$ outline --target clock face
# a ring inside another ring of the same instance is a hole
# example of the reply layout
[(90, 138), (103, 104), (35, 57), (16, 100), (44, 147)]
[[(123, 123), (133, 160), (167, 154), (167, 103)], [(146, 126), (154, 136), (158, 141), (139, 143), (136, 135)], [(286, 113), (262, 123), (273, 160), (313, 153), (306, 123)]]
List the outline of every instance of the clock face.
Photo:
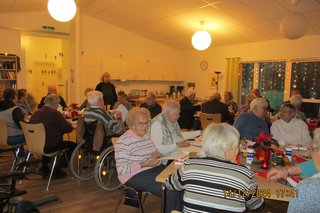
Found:
[(208, 66), (208, 62), (206, 60), (202, 60), (204, 61), (201, 61), (200, 66), (201, 70), (205, 71), (206, 69), (207, 71)]

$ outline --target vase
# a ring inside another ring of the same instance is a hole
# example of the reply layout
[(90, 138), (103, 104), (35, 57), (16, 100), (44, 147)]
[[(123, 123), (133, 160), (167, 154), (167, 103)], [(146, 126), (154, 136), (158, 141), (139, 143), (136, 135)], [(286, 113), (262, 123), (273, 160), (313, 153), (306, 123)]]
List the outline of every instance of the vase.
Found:
[(255, 151), (256, 153), (256, 158), (259, 160), (265, 160), (269, 161), (270, 159), (271, 151), (269, 150), (256, 149)]

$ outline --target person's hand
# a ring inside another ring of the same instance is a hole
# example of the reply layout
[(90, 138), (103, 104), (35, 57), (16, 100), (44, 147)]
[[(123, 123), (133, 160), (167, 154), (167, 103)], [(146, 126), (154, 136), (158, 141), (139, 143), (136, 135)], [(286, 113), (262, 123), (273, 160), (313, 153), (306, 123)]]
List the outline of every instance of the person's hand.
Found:
[(190, 142), (186, 141), (180, 141), (182, 142), (178, 142), (177, 145), (179, 147), (187, 147), (191, 145)]
[(158, 151), (154, 151), (156, 152), (151, 153), (150, 158), (151, 156), (151, 160), (155, 160), (159, 158), (160, 158), (160, 153)]
[(122, 118), (122, 113), (118, 110), (114, 110), (113, 113), (116, 118)]
[(157, 160), (153, 160), (152, 159), (145, 161), (141, 163), (140, 162), (141, 168), (148, 167), (155, 167), (160, 165), (161, 163), (161, 161), (156, 159)]
[(288, 175), (288, 170), (287, 170), (283, 168), (273, 168), (275, 167), (271, 168), (269, 172), (267, 174), (267, 178), (268, 182), (271, 180), (276, 180), (282, 178), (286, 179)]

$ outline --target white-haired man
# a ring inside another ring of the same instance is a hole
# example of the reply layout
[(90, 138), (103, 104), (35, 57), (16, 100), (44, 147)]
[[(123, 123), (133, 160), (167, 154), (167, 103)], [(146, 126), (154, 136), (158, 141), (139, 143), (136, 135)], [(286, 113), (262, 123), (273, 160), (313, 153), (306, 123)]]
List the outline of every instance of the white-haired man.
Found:
[(87, 99), (89, 104), (89, 108), (85, 110), (84, 115), (84, 121), (87, 123), (98, 121), (102, 122), (104, 124), (104, 128), (107, 136), (116, 135), (121, 134), (125, 129), (124, 123), (122, 121), (121, 116), (121, 112), (117, 111), (114, 111), (114, 113), (115, 117), (105, 110), (104, 109), (104, 101), (102, 92), (98, 91), (91, 91), (87, 93)]
[(255, 140), (259, 135), (261, 131), (267, 133), (265, 134), (269, 134), (269, 129), (268, 124), (265, 118), (268, 106), (268, 102), (263, 98), (255, 98), (250, 104), (250, 110), (252, 111), (245, 113), (241, 113), (236, 119), (234, 123), (235, 128), (239, 131), (240, 135), (240, 138), (243, 138), (251, 140)]
[(178, 121), (180, 128), (185, 129), (191, 129), (194, 125), (195, 120), (194, 117), (193, 117), (196, 111), (200, 111), (201, 108), (200, 105), (194, 105), (194, 103), (196, 96), (194, 89), (190, 88), (185, 92), (185, 96), (181, 99), (180, 104), (180, 116), (178, 120)]

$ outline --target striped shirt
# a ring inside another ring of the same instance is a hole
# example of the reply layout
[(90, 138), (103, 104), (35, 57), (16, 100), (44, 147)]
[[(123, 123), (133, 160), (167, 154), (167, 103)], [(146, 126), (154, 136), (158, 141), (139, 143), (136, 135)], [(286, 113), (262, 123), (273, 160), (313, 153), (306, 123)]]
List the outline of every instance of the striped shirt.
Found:
[(259, 208), (263, 203), (263, 198), (252, 198), (250, 191), (257, 189), (257, 185), (250, 170), (244, 166), (235, 164), (230, 162), (210, 157), (206, 158), (198, 159), (190, 159), (184, 162), (186, 163), (175, 173), (167, 178), (166, 183), (167, 188), (180, 191), (184, 190), (183, 205), (183, 212), (188, 212), (192, 213), (201, 212), (223, 212), (227, 211), (236, 212), (243, 212), (247, 208), (250, 210)]
[(122, 121), (123, 120), (117, 120), (116, 118), (106, 111), (100, 108), (91, 108), (93, 107), (86, 109), (84, 113), (84, 121), (87, 123), (96, 122), (94, 121), (99, 121), (103, 123), (105, 128), (106, 134), (108, 136), (117, 134), (121, 134), (125, 129), (125, 127)]
[(152, 168), (148, 167), (142, 168), (141, 167), (140, 163), (150, 159), (151, 153), (155, 152), (156, 150), (152, 142), (147, 136), (141, 137), (135, 134), (132, 130), (128, 130), (127, 132), (122, 135), (114, 146), (115, 150), (115, 156), (116, 164), (118, 175), (120, 182), (124, 184), (126, 182), (132, 177), (140, 172)]

